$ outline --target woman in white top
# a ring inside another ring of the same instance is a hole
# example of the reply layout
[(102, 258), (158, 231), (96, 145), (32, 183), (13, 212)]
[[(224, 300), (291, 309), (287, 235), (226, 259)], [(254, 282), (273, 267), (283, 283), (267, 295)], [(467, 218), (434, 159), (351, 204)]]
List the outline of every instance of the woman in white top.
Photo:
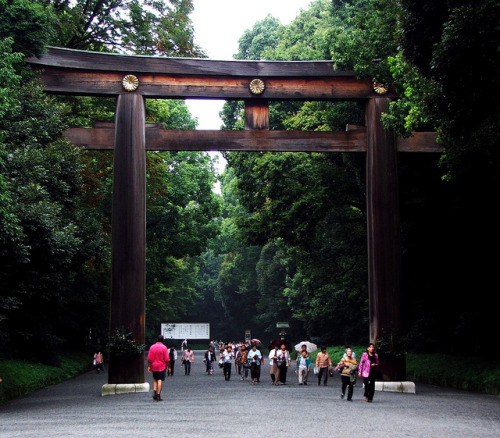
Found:
[(262, 359), (262, 354), (257, 348), (255, 344), (252, 347), (252, 348), (248, 354), (247, 358), (250, 364), (251, 375), (252, 381), (252, 385), (259, 381), (260, 373), (260, 367)]
[(227, 347), (227, 348), (222, 354), (223, 365), (224, 377), (226, 381), (229, 381), (231, 376), (231, 372), (234, 356), (231, 345)]
[(279, 380), (282, 385), (286, 384), (287, 370), (290, 365), (290, 356), (285, 344), (281, 344), (281, 350), (280, 350), (277, 362), (278, 362), (279, 374)]
[(272, 385), (279, 385), (279, 370), (277, 362), (278, 356), (280, 353), (279, 347), (276, 343), (273, 350), (271, 350), (269, 354), (270, 363), (271, 367), (270, 370), (270, 374), (272, 381)]

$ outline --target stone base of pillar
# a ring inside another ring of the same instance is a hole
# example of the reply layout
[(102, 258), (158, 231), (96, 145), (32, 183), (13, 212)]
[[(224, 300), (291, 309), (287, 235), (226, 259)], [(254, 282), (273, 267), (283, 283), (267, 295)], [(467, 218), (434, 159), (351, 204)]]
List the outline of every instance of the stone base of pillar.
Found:
[(150, 388), (150, 383), (137, 383), (135, 384), (106, 384), (102, 386), (101, 393), (102, 396), (123, 394), (130, 393), (140, 393), (149, 392)]
[(375, 384), (375, 391), (395, 392), (406, 393), (411, 393), (415, 394), (416, 390), (415, 383), (410, 381), (394, 382), (377, 381)]

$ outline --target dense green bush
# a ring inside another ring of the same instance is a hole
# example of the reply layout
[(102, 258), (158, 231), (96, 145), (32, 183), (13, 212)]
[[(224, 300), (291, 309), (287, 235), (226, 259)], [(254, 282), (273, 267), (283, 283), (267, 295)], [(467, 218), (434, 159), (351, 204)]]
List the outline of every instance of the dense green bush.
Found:
[(407, 353), (407, 379), (411, 381), (430, 384), (443, 387), (447, 387), (496, 395), (500, 395), (500, 368), (497, 362), (489, 361), (475, 357), (455, 356), (440, 354), (419, 354)]

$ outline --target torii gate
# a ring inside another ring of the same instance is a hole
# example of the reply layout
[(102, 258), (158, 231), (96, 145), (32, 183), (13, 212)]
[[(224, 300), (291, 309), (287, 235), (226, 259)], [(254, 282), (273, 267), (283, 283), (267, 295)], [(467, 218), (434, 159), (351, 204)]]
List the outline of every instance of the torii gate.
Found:
[[(31, 58), (27, 60), (34, 68), (42, 70), (41, 78), (47, 92), (55, 94), (117, 96), (115, 124), (101, 124), (92, 129), (70, 129), (65, 134), (76, 145), (92, 149), (114, 149), (113, 207), (112, 212), (112, 280), (110, 329), (124, 327), (131, 331), (137, 344), (145, 343), (145, 232), (146, 224), (145, 183), (145, 150), (234, 150), (249, 151), (366, 152), (367, 208), (370, 340), (374, 342), (384, 331), (401, 328), (401, 265), (397, 167), (397, 152), (442, 152), (434, 133), (417, 133), (409, 139), (400, 139), (383, 129), (380, 115), (388, 110), (390, 100), (397, 96), (368, 80), (357, 80), (353, 72), (334, 70), (332, 61), (218, 61), (203, 59), (152, 57), (110, 54), (54, 48), (50, 49), (41, 59)], [(245, 102), (245, 131), (202, 131), (166, 130), (156, 125), (145, 126), (145, 98), (193, 98), (239, 100)], [(339, 132), (270, 131), (268, 102), (274, 100), (360, 100), (366, 102), (366, 126)], [(110, 363), (108, 385), (123, 385), (122, 391), (149, 390), (144, 374), (144, 354), (125, 362)], [(385, 377), (390, 380), (403, 380), (404, 368), (385, 370)]]

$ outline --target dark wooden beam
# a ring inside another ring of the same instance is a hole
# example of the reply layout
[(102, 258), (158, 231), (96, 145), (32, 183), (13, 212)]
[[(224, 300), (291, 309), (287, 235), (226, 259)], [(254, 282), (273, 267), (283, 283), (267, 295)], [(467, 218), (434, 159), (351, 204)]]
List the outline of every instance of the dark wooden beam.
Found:
[[(360, 127), (343, 132), (276, 131), (262, 130), (230, 131), (182, 130), (166, 130), (163, 125), (148, 125), (146, 129), (146, 150), (181, 150), (204, 151), (230, 150), (247, 151), (270, 151), (281, 152), (286, 151), (329, 152), (366, 152), (366, 127)], [(100, 124), (93, 128), (72, 128), (66, 131), (67, 138), (77, 146), (89, 149), (111, 150), (114, 146), (114, 124)], [(435, 133), (415, 133), (411, 139), (398, 139), (398, 152), (431, 152), (438, 153), (442, 152), (442, 147), (431, 140), (436, 137)], [(411, 148), (407, 145), (411, 141)]]
[[(138, 77), (139, 87), (131, 94), (140, 94), (148, 98), (159, 98), (182, 99), (189, 98), (243, 100), (251, 99), (274, 100), (336, 100), (367, 99), (377, 96), (370, 81), (366, 80), (359, 80), (354, 77), (339, 76), (325, 77), (283, 77), (277, 78), (260, 76), (266, 84), (265, 91), (259, 96), (255, 96), (250, 92), (249, 85), (254, 76), (240, 77), (232, 76), (205, 76), (171, 75), (162, 73), (150, 74), (143, 72), (128, 71)], [(84, 70), (50, 67), (44, 67), (40, 77), (47, 92), (54, 94), (112, 96), (123, 93), (122, 81), (125, 73), (90, 70)]]
[[(139, 87), (133, 93), (152, 98), (198, 98), (244, 100), (248, 99), (267, 100), (330, 100), (367, 99), (377, 96), (371, 81), (357, 79), (353, 71), (335, 71), (332, 61), (219, 61), (204, 59), (156, 57), (124, 55), (54, 48), (50, 48), (48, 53), (39, 58), (34, 57), (27, 60), (34, 68), (41, 71), (41, 78), (47, 92), (57, 94), (109, 96), (123, 93), (122, 80), (128, 74), (135, 75), (139, 81)], [(253, 95), (249, 89), (250, 82), (257, 77), (265, 82), (265, 91), (260, 95)]]
[(233, 60), (225, 61), (200, 58), (174, 58), (154, 56), (126, 55), (68, 49), (53, 47), (49, 47), (48, 52), (40, 58), (34, 57), (27, 59), (28, 63), (42, 67), (55, 67), (59, 69), (68, 69), (106, 72), (163, 74), (172, 75), (206, 76), (281, 77), (308, 77), (355, 76), (353, 71), (339, 71), (334, 69), (333, 61), (261, 61)]
[[(182, 130), (166, 130), (162, 128), (152, 128), (146, 130), (146, 150), (153, 150), (163, 151), (174, 150), (211, 151), (220, 150), (294, 152), (300, 151), (317, 152), (340, 151), (347, 152), (361, 152), (366, 150), (365, 132), (319, 132), (252, 130), (240, 131), (204, 131)], [(107, 128), (96, 128), (92, 129), (78, 128), (73, 128), (65, 132), (70, 141), (77, 146), (89, 149), (113, 149), (112, 130)]]
[(398, 152), (435, 152), (442, 153), (444, 150), (443, 146), (437, 143), (437, 132), (415, 132), (411, 137), (407, 138), (397, 138), (397, 148)]
[(269, 130), (270, 125), (269, 122), (269, 106), (267, 101), (261, 100), (250, 100), (245, 102), (245, 130)]

